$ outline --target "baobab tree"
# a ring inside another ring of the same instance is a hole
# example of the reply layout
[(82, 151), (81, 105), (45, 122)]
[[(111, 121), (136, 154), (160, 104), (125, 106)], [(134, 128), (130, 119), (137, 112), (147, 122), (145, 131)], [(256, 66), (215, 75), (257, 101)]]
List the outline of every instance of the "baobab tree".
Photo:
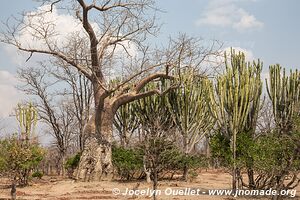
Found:
[[(147, 45), (147, 38), (157, 33), (159, 26), (156, 25), (155, 15), (157, 10), (153, 0), (96, 0), (92, 1), (80, 0), (67, 1), (61, 0), (45, 0), (45, 4), (35, 12), (25, 13), (22, 18), (12, 22), (8, 20), (5, 31), (1, 34), (1, 41), (15, 47), (20, 51), (29, 53), (28, 61), (35, 54), (46, 54), (49, 58), (63, 62), (66, 68), (72, 67), (92, 82), (95, 114), (87, 125), (86, 132), (87, 137), (80, 161), (77, 178), (81, 180), (93, 180), (110, 179), (112, 170), (111, 149), (114, 114), (120, 106), (135, 100), (157, 94), (162, 95), (174, 88), (178, 84), (172, 84), (163, 91), (155, 88), (148, 91), (142, 90), (150, 81), (166, 79), (175, 80), (176, 76), (170, 75), (170, 71), (183, 65), (185, 57), (191, 54), (191, 49), (184, 46), (187, 40), (173, 41), (165, 50), (155, 51)], [(58, 17), (52, 17), (53, 13), (58, 13), (58, 8), (63, 8), (64, 20), (69, 20), (65, 27), (59, 27)], [(202, 62), (210, 54), (212, 47), (202, 48), (197, 60)], [(113, 78), (112, 74), (117, 71), (122, 72), (121, 81), (117, 84), (110, 84)], [(81, 54), (74, 53), (74, 47), (81, 49)]]

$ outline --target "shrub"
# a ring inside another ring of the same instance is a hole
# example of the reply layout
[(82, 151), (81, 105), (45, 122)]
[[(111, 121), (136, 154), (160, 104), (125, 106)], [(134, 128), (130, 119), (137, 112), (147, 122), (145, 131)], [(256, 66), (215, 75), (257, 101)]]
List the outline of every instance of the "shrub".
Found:
[(185, 154), (179, 149), (176, 146), (172, 145), (170, 149), (162, 152), (162, 157), (164, 162), (163, 162), (160, 170), (162, 171), (166, 171), (171, 172), (171, 176), (170, 178), (172, 179), (175, 173), (180, 171), (184, 171), (185, 167), (187, 167), (189, 171), (189, 175), (194, 174), (196, 174), (198, 169), (202, 167), (207, 167), (208, 165), (207, 158), (203, 155), (187, 155)]
[(232, 160), (232, 152), (230, 148), (230, 139), (226, 138), (223, 134), (219, 133), (217, 133), (213, 135), (210, 140), (210, 145), (212, 157), (216, 163), (217, 167), (223, 166), (222, 167), (229, 167)]
[[(221, 133), (217, 133), (211, 137), (210, 145), (213, 159), (218, 162), (218, 167), (220, 166), (224, 167), (228, 167), (232, 166), (233, 162), (233, 160), (230, 139), (229, 139), (222, 134)], [(236, 160), (238, 167), (243, 167), (251, 165), (250, 162), (252, 163), (252, 157), (253, 157), (251, 149), (253, 149), (255, 144), (255, 142), (253, 138), (250, 133), (244, 132), (242, 132), (237, 134), (237, 148), (236, 152), (237, 156), (237, 160)]]
[(67, 159), (66, 163), (65, 164), (65, 169), (67, 169), (68, 176), (71, 177), (72, 177), (75, 170), (78, 166), (80, 161), (81, 153), (78, 153), (73, 156)]
[(74, 169), (76, 169), (78, 167), (81, 155), (81, 153), (78, 153), (73, 156), (67, 159), (66, 163), (65, 164), (65, 168), (67, 169), (71, 169), (69, 168)]
[(189, 171), (189, 175), (190, 181), (194, 181), (198, 176), (198, 172), (197, 174), (196, 172), (192, 170), (193, 171)]
[(203, 167), (208, 167), (208, 161), (205, 155), (187, 155), (189, 156), (185, 156), (182, 158), (187, 164), (188, 168), (192, 170), (196, 170)]
[[(300, 165), (300, 155), (299, 151), (300, 147), (300, 133), (293, 133), (289, 135), (280, 135), (280, 137), (276, 134), (271, 134), (264, 136), (259, 137), (252, 151), (254, 162), (254, 168), (257, 172), (259, 177), (263, 177), (262, 180), (268, 180), (263, 183), (267, 188), (271, 187), (275, 187), (276, 183), (278, 188), (280, 183), (283, 190), (287, 188), (284, 187), (290, 188), (289, 187), (298, 185), (300, 181), (299, 177)], [(287, 187), (289, 180), (291, 184)]]
[(42, 172), (38, 171), (35, 172), (31, 174), (33, 175), (30, 175), (34, 178), (38, 178), (41, 179), (42, 178), (44, 174)]
[(112, 161), (118, 175), (123, 179), (129, 180), (133, 178), (138, 172), (142, 172), (143, 168), (143, 154), (141, 150), (135, 149), (126, 149), (122, 147), (113, 146), (112, 151)]
[[(142, 174), (144, 169), (144, 163), (146, 167), (152, 171), (155, 166), (158, 174), (160, 172), (159, 178), (163, 178), (165, 174), (171, 173), (171, 179), (175, 172), (182, 171), (186, 165), (192, 170), (194, 171), (202, 167), (207, 166), (206, 158), (201, 155), (187, 155), (183, 154), (181, 150), (174, 145), (173, 143), (169, 142), (156, 140), (155, 144), (147, 152), (142, 145), (135, 148), (127, 149), (123, 147), (119, 147), (114, 145), (112, 151), (112, 161), (118, 175), (123, 179), (130, 180)], [(167, 172), (165, 173), (161, 173), (162, 172)]]
[(17, 178), (19, 180), (19, 184), (24, 185), (28, 185), (28, 179), (31, 171), (37, 167), (42, 160), (44, 155), (44, 150), (36, 144), (24, 143), (15, 137), (11, 137), (13, 138), (4, 139), (0, 141), (0, 173), (6, 173)]

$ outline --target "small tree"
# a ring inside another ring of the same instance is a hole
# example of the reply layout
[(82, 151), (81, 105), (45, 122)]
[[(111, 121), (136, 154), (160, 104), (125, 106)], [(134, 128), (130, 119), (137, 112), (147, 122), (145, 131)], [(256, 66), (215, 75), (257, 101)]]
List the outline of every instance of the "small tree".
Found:
[[(178, 160), (177, 156), (180, 156), (180, 154), (177, 155), (175, 154), (180, 152), (174, 147), (174, 142), (170, 140), (168, 133), (172, 131), (171, 129), (167, 129), (160, 124), (156, 124), (155, 123), (147, 134), (141, 147), (144, 151), (145, 157), (144, 156), (145, 165), (150, 171), (152, 176), (153, 186), (153, 190), (157, 191), (158, 183), (159, 173), (171, 165)], [(156, 193), (154, 193), (153, 199), (156, 200)]]
[(37, 111), (35, 107), (30, 103), (27, 105), (18, 105), (16, 112), (16, 117), (19, 122), (21, 132), (19, 138), (15, 134), (13, 137), (6, 139), (1, 142), (1, 147), (2, 151), (0, 153), (2, 170), (5, 172), (9, 172), (14, 178), (14, 179), (18, 178), (20, 185), (28, 185), (28, 178), (32, 170), (35, 169), (43, 158), (44, 153), (42, 148), (37, 145), (37, 141), (33, 137), (34, 132), (37, 122)]
[(0, 141), (0, 147), (1, 151), (0, 154), (0, 169), (2, 173), (8, 174), (14, 178), (18, 180), (20, 185), (28, 185), (28, 179), (32, 170), (36, 168), (39, 164), (43, 158), (44, 153), (43, 149), (36, 144), (28, 144), (25, 148), (23, 142), (19, 140), (15, 135), (13, 137)]
[[(255, 184), (256, 188), (261, 189), (267, 189), (272, 188), (278, 190), (278, 191), (296, 188), (300, 181), (299, 177), (300, 165), (300, 143), (299, 145), (300, 136), (299, 132), (294, 132), (287, 136), (278, 137), (277, 133), (273, 133), (268, 135), (264, 135), (259, 137), (252, 148), (249, 150), (253, 156), (254, 163), (253, 168), (255, 169), (257, 176), (255, 180)], [(274, 196), (273, 198), (275, 199), (279, 198)]]
[[(57, 172), (64, 176), (65, 172), (64, 166), (66, 157), (70, 151), (71, 145), (77, 142), (78, 143), (76, 152), (83, 147), (84, 138), (83, 137), (83, 127), (88, 118), (91, 107), (91, 92), (89, 88), (90, 86), (84, 78), (76, 73), (67, 68), (63, 70), (59, 67), (56, 71), (48, 69), (48, 68), (42, 64), (43, 68), (38, 68), (30, 67), (26, 69), (19, 69), (19, 76), (26, 84), (20, 88), (26, 93), (35, 97), (35, 104), (38, 110), (40, 119), (48, 126), (50, 135), (54, 137), (54, 142), (59, 154), (58, 160), (60, 164), (58, 166)], [(65, 87), (63, 92), (53, 92), (60, 82), (59, 87)], [(62, 81), (67, 84), (61, 84)]]

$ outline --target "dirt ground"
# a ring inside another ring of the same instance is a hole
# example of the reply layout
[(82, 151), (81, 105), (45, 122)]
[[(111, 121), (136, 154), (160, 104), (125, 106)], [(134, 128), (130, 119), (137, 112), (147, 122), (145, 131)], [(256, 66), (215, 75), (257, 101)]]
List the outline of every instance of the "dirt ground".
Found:
[[(126, 189), (138, 191), (146, 190), (153, 187), (145, 182), (123, 182), (117, 181), (109, 182), (105, 181), (99, 182), (90, 182), (86, 183), (63, 179), (56, 177), (43, 177), (42, 180), (33, 181), (30, 186), (23, 188), (17, 188), (17, 199), (36, 200), (40, 199), (45, 200), (59, 200), (92, 199), (125, 199), (153, 199), (147, 195), (125, 195)], [(212, 196), (207, 194), (209, 189), (229, 189), (231, 185), (231, 176), (225, 172), (213, 170), (202, 170), (195, 181), (191, 182), (183, 182), (174, 180), (172, 181), (160, 181), (158, 190), (163, 191), (158, 195), (158, 199), (163, 200), (173, 199), (178, 200), (194, 200), (198, 199), (211, 200), (254, 199), (259, 199), (263, 200), (268, 198), (248, 197), (239, 197), (235, 198), (230, 196)], [(5, 179), (0, 179), (0, 200), (5, 199), (10, 199), (10, 195), (9, 180)], [(198, 193), (200, 195), (189, 195), (193, 193), (183, 195), (166, 195), (167, 191), (172, 192), (187, 189), (193, 190), (206, 191), (206, 194)], [(300, 192), (297, 192), (296, 197), (288, 199), (300, 199)], [(296, 190), (300, 191), (300, 187), (299, 186)], [(117, 195), (112, 192), (119, 193), (122, 193)]]

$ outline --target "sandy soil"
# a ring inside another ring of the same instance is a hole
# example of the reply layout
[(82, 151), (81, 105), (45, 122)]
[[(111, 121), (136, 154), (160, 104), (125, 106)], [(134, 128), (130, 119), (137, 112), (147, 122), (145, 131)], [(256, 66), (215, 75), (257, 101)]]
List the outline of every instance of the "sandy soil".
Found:
[[(153, 199), (146, 195), (125, 195), (121, 194), (117, 195), (113, 194), (114, 187), (119, 189), (114, 191), (115, 192), (125, 193), (127, 188), (130, 190), (136, 188), (140, 191), (145, 190), (146, 192), (148, 188), (152, 189), (151, 185), (144, 182), (121, 182), (117, 181), (109, 182), (105, 181), (99, 182), (92, 182), (86, 183), (80, 182), (76, 182), (72, 180), (66, 180), (56, 177), (45, 177), (41, 180), (32, 182), (30, 186), (23, 188), (17, 188), (17, 199), (35, 200), (39, 199), (46, 200), (55, 200), (96, 199), (148, 199)], [(235, 198), (228, 196), (209, 196), (207, 193), (208, 189), (230, 189), (231, 177), (230, 175), (220, 171), (205, 171), (200, 172), (196, 180), (192, 182), (183, 182), (174, 180), (172, 181), (160, 181), (158, 189), (162, 191), (161, 195), (158, 196), (158, 199), (165, 200), (171, 199), (182, 200), (194, 200), (198, 199), (217, 200), (248, 199), (268, 199), (266, 198), (243, 197)], [(0, 179), (0, 199), (9, 199), (10, 195), (9, 180), (5, 179)], [(193, 190), (201, 189), (199, 195), (165, 195), (166, 190), (175, 192), (186, 188)], [(300, 199), (300, 187), (298, 187), (297, 196), (290, 199)], [(206, 194), (202, 194), (203, 190)]]

